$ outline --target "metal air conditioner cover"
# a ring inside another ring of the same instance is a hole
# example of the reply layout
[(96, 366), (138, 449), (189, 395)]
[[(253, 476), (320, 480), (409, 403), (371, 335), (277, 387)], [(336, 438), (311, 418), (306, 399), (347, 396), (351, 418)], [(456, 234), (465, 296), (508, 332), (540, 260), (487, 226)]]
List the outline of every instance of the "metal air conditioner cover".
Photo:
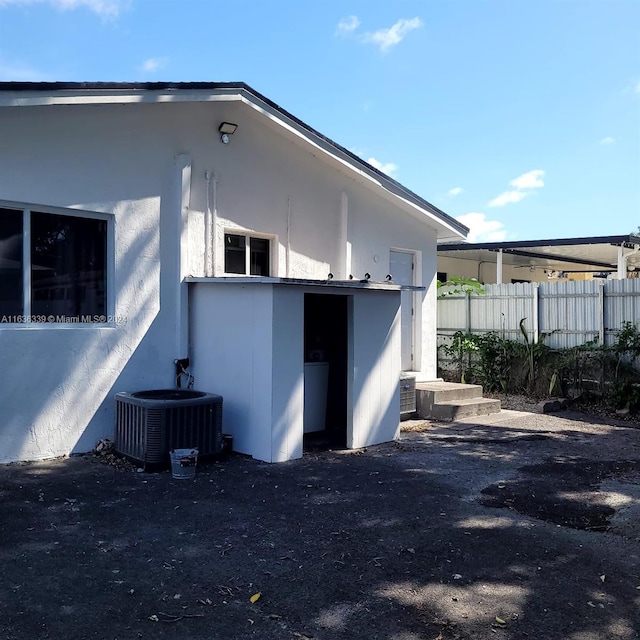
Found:
[(198, 447), (200, 459), (214, 456), (222, 452), (222, 396), (194, 390), (162, 389), (131, 393), (121, 392), (116, 394), (115, 448), (116, 452), (139, 463), (147, 470), (169, 467), (170, 462), (169, 451), (173, 449)]

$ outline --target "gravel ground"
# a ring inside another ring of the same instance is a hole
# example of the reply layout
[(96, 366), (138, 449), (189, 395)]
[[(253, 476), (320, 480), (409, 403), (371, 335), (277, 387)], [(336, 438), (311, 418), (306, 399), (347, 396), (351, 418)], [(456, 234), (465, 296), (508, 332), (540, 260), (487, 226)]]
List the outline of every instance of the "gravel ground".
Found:
[[(596, 421), (614, 421), (623, 422), (631, 426), (640, 426), (640, 415), (638, 412), (627, 415), (620, 415), (612, 408), (602, 403), (584, 401), (574, 403), (572, 406), (573, 413), (581, 414), (585, 420)], [(533, 399), (525, 395), (497, 393), (491, 394), (484, 393), (485, 397), (492, 397), (500, 400), (502, 408), (507, 410), (524, 411), (534, 413), (541, 413), (540, 406), (541, 400)]]
[(275, 640), (292, 638), (322, 640), (528, 640), (631, 640), (640, 638), (640, 430), (627, 423), (595, 421), (575, 412), (549, 416), (506, 409), (497, 415), (446, 424), (409, 422), (399, 441), (359, 451), (313, 451), (297, 461), (268, 465), (234, 454), (223, 462), (199, 467), (194, 481), (174, 481), (169, 473), (145, 474), (117, 464), (106, 455), (0, 466), (0, 564), (0, 637), (4, 640), (76, 639)]

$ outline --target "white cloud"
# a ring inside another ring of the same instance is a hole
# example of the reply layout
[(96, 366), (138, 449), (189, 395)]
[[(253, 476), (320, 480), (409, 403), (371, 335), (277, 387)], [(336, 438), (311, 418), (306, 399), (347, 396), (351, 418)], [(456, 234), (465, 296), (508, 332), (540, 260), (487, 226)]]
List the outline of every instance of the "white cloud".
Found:
[(357, 16), (351, 15), (341, 19), (335, 29), (335, 35), (343, 37), (353, 36), (357, 38), (360, 42), (373, 44), (379, 47), (381, 52), (385, 53), (398, 44), (405, 38), (408, 33), (423, 26), (423, 21), (418, 17), (410, 19), (400, 19), (390, 27), (368, 32), (357, 34), (356, 33), (361, 24)]
[(393, 177), (398, 168), (396, 164), (390, 163), (383, 163), (379, 161), (374, 157), (369, 157), (367, 160), (368, 163), (377, 169), (388, 175)]
[(406, 36), (410, 32), (423, 26), (423, 21), (418, 17), (410, 19), (400, 19), (395, 24), (388, 28), (366, 33), (361, 36), (362, 42), (376, 44), (380, 49), (382, 53), (386, 52), (401, 42)]
[(140, 67), (140, 70), (147, 72), (154, 72), (162, 68), (166, 65), (167, 59), (165, 58), (150, 58), (145, 60)]
[(458, 195), (464, 191), (461, 187), (457, 187), (453, 188), (448, 191), (448, 195), (454, 197)]
[(337, 26), (335, 31), (336, 35), (345, 36), (352, 33), (360, 26), (360, 22), (357, 16), (353, 15), (345, 17), (341, 19)]
[(12, 5), (29, 5), (39, 3), (46, 3), (61, 11), (71, 10), (84, 7), (105, 18), (114, 18), (118, 16), (122, 9), (130, 3), (130, 0), (0, 0), (0, 7)]
[(528, 195), (530, 195), (530, 192), (515, 190), (510, 190), (504, 192), (489, 202), (487, 206), (492, 207), (496, 207), (503, 206), (507, 204), (519, 202), (523, 199)]
[(542, 179), (544, 175), (544, 170), (537, 169), (528, 172), (512, 180), (509, 184), (517, 189), (527, 189), (540, 188), (544, 186), (544, 183)]
[(601, 139), (600, 142), (601, 145), (609, 145), (614, 143), (615, 141), (614, 137), (608, 136)]
[(543, 176), (544, 178), (544, 170), (536, 169), (521, 175), (509, 182), (509, 185), (516, 188), (505, 191), (495, 198), (490, 201), (487, 206), (492, 207), (499, 207), (507, 204), (519, 202), (532, 193), (534, 189), (542, 188), (544, 185)]
[(502, 223), (496, 220), (487, 220), (485, 214), (477, 212), (472, 212), (459, 216), (456, 219), (470, 229), (467, 239), (470, 242), (497, 242), (506, 240), (507, 232)]

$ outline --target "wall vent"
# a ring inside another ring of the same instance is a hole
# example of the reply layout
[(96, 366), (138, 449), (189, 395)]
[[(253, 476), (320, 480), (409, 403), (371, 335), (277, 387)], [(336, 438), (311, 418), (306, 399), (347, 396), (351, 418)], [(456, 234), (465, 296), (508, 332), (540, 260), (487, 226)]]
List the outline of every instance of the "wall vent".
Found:
[(414, 376), (402, 375), (400, 378), (400, 414), (414, 413), (416, 410), (416, 380)]
[(200, 459), (210, 458), (222, 452), (222, 396), (191, 390), (168, 389), (143, 391), (133, 393), (121, 392), (116, 394), (115, 448), (116, 452), (138, 463), (146, 470), (166, 468), (170, 465), (169, 451), (173, 449), (198, 447)]

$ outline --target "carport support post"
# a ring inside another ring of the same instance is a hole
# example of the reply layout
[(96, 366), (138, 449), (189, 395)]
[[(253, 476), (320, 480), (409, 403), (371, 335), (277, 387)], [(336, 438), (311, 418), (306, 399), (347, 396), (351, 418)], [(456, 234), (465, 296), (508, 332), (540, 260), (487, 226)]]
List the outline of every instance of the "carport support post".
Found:
[(497, 254), (496, 269), (496, 284), (502, 284), (503, 280), (503, 250), (499, 249)]
[(619, 280), (626, 278), (626, 260), (624, 254), (624, 248), (622, 244), (618, 247), (617, 276)]

